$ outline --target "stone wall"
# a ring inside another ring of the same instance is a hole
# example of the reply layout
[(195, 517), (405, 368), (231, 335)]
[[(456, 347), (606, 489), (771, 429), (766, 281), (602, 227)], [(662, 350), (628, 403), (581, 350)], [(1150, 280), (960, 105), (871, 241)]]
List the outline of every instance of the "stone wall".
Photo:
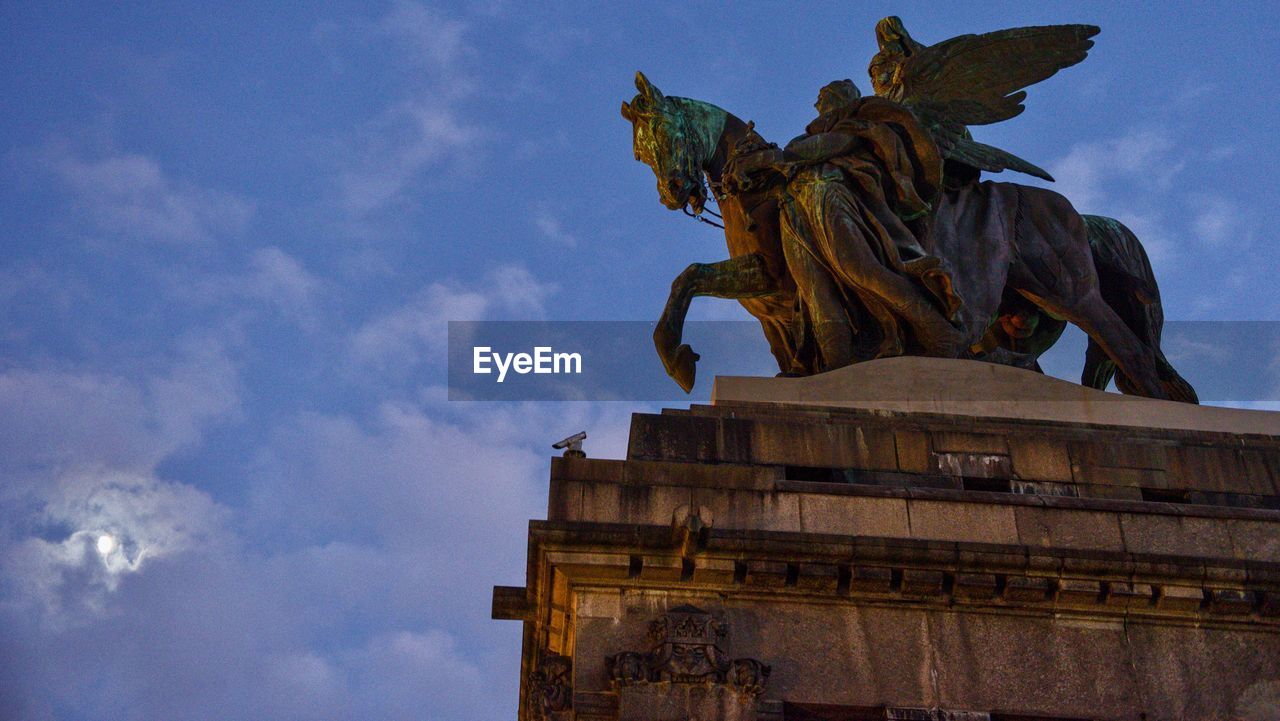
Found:
[[(627, 460), (553, 459), (547, 521), (531, 522), (527, 587), (497, 589), (494, 615), (525, 622), (523, 719), (787, 719), (1249, 719), (1280, 718), (1280, 439), (1275, 436), (773, 404), (725, 403), (634, 417)], [(706, 641), (662, 637), (676, 618), (706, 620), (720, 635)]]

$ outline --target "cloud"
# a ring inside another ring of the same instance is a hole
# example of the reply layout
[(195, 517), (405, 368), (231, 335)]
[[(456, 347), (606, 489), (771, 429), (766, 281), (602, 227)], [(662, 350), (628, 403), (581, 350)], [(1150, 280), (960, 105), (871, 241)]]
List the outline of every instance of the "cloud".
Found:
[(0, 415), (0, 467), (11, 480), (6, 489), (0, 489), (0, 499), (15, 488), (17, 479), (31, 478), (51, 469), (65, 469), (91, 463), (134, 472), (149, 472), (163, 457), (198, 442), (203, 426), (235, 416), (240, 407), (239, 378), (222, 342), (215, 338), (191, 337), (179, 342), (179, 350), (166, 366), (150, 375), (127, 375), (97, 370), (11, 368), (0, 373), (0, 406), (11, 411)]
[[(423, 4), (399, 0), (382, 18), (357, 23), (349, 30), (362, 41), (386, 43), (398, 52), (391, 56), (411, 80), (399, 96), (356, 129), (353, 137), (338, 142), (336, 184), (340, 205), (357, 219), (405, 201), (418, 182), (427, 180), (429, 170), (465, 166), (473, 161), (480, 142), (487, 134), (478, 123), (464, 116), (461, 105), (475, 93), (476, 85), (464, 68), (466, 59), (475, 54), (466, 39), (468, 24), (448, 17)], [(335, 27), (324, 35), (347, 37)]]
[(1232, 352), (1230, 348), (1221, 344), (1196, 339), (1179, 332), (1166, 333), (1161, 340), (1162, 349), (1170, 362), (1176, 365), (1191, 365), (1199, 363), (1218, 365), (1224, 364), (1232, 358)]
[(1245, 213), (1238, 204), (1225, 197), (1209, 194), (1199, 194), (1192, 197), (1191, 204), (1195, 214), (1192, 220), (1192, 228), (1196, 240), (1215, 248), (1223, 248), (1229, 246), (1241, 247), (1251, 240), (1245, 228)]
[[(494, 695), (494, 679), (460, 654), (452, 636), (437, 630), (430, 630), (424, 633), (399, 632), (376, 637), (363, 649), (350, 655), (347, 661), (359, 690), (362, 707), (379, 709), (378, 718), (390, 721), (415, 721), (423, 717), (423, 709), (429, 708), (434, 718), (499, 718), (510, 714), (510, 703)], [(513, 682), (501, 683), (514, 693)]]
[(1221, 158), (1221, 148), (1202, 149), (1180, 142), (1171, 130), (1160, 128), (1134, 128), (1119, 136), (1075, 144), (1064, 157), (1049, 167), (1058, 181), (1052, 188), (1067, 197), (1080, 212), (1109, 215), (1123, 221), (1138, 236), (1157, 268), (1196, 250), (1210, 250), (1251, 240), (1249, 229), (1250, 221), (1239, 205), (1223, 195), (1203, 190), (1184, 192), (1184, 170)]
[(447, 321), (452, 320), (474, 320), (482, 317), (489, 305), (488, 299), (479, 292), (461, 288), (453, 284), (434, 283), (418, 293), (404, 305), (367, 322), (357, 330), (351, 341), (351, 356), (360, 365), (382, 365), (394, 361), (407, 365), (413, 365), (425, 358), (441, 356), (447, 339)]
[[(0, 496), (0, 655), (20, 661), (0, 678), (0, 694), (25, 717), (81, 716), (131, 719), (337, 719), (421, 717), (422, 709), (459, 721), (509, 717), (517, 696), (519, 626), (488, 620), (486, 600), (494, 583), (518, 583), (524, 571), (523, 520), (545, 512), (547, 444), (575, 430), (589, 429), (588, 451), (597, 457), (624, 453), (631, 407), (453, 404), (437, 400), (384, 402), (372, 413), (295, 413), (264, 436), (256, 460), (243, 469), (248, 496), (241, 503), (220, 502), (190, 483), (168, 478), (153, 467), (235, 406), (218, 389), (235, 388), (233, 368), (213, 362), (218, 346), (194, 342), (149, 376), (128, 379), (100, 372), (71, 374), (82, 388), (57, 375), (13, 376), (13, 384), (38, 391), (25, 409), (47, 419), (32, 435), (69, 435), (33, 458), (19, 445), (9, 450), (43, 480), (22, 497)], [(491, 309), (542, 303), (543, 287), (521, 268), (504, 268), (485, 279)], [(75, 423), (79, 405), (91, 411), (85, 426), (119, 424), (114, 431), (133, 441), (106, 457), (102, 445), (76, 443), (89, 432)], [(90, 403), (100, 393), (102, 409), (119, 407), (116, 419)], [(115, 540), (104, 554), (97, 544), (107, 534)], [(189, 407), (187, 421), (172, 415)]]
[(554, 215), (549, 208), (544, 205), (539, 205), (534, 210), (533, 218), (534, 226), (543, 237), (554, 242), (570, 248), (577, 247), (577, 238), (565, 229), (559, 218)]
[(82, 468), (62, 476), (39, 494), (39, 511), (33, 520), (38, 533), (17, 541), (7, 548), (0, 566), (17, 590), (3, 601), (36, 610), (32, 616), (57, 626), (85, 621), (106, 610), (108, 594), (117, 590), (122, 577), (141, 571), (146, 564), (212, 541), (217, 536), (225, 514), (206, 494), (188, 485), (163, 481), (151, 475), (100, 468)]
[(1166, 224), (1163, 194), (1167, 192), (1187, 162), (1174, 154), (1176, 144), (1169, 130), (1155, 128), (1135, 128), (1118, 137), (1075, 144), (1062, 159), (1050, 165), (1050, 172), (1057, 180), (1052, 189), (1066, 196), (1080, 212), (1107, 215), (1121, 220), (1138, 236), (1151, 259), (1157, 265), (1173, 255), (1175, 242)]
[[(61, 715), (131, 719), (404, 719), (430, 716), (465, 721), (510, 717), (517, 697), (519, 626), (489, 621), (486, 603), (493, 583), (519, 583), (525, 568), (523, 519), (541, 516), (545, 508), (547, 444), (574, 429), (589, 428), (588, 452), (599, 456), (623, 453), (631, 408), (551, 404), (509, 405), (387, 402), (369, 419), (347, 414), (300, 413), (264, 437), (260, 458), (247, 472), (252, 496), (243, 505), (223, 505), (187, 483), (96, 468), (61, 477), (43, 493), (40, 508), (20, 527), (4, 524), (11, 539), (0, 544), (0, 655), (21, 661), (0, 678), (0, 693), (26, 717)], [(105, 533), (119, 539), (118, 558), (104, 558), (96, 542)], [(35, 622), (35, 608), (47, 608), (45, 622)]]
[(405, 0), (396, 0), (388, 13), (371, 24), (371, 29), (377, 34), (390, 38), (398, 45), (406, 59), (418, 68), (429, 72), (442, 74), (455, 70), (459, 61), (472, 51), (465, 39), (467, 24), (461, 21), (449, 18), (424, 4)]
[(318, 279), (306, 270), (298, 260), (276, 247), (267, 247), (255, 251), (250, 262), (250, 272), (244, 280), (247, 294), (273, 303), (285, 309), (301, 312), (309, 308), (319, 284)]
[(1161, 129), (1142, 128), (1131, 130), (1120, 137), (1075, 144), (1062, 159), (1050, 165), (1050, 172), (1057, 180), (1054, 190), (1066, 196), (1082, 212), (1091, 213), (1110, 204), (1114, 197), (1113, 183), (1140, 180), (1146, 187), (1167, 188), (1186, 162), (1171, 157), (1175, 144), (1170, 133)]
[(413, 182), (419, 179), (428, 168), (445, 161), (462, 159), (482, 136), (481, 132), (460, 117), (456, 109), (441, 98), (423, 98), (402, 101), (384, 111), (360, 129), (355, 140), (346, 152), (346, 167), (338, 174), (338, 189), (343, 206), (353, 215), (362, 216), (401, 200)]
[(527, 269), (519, 266), (501, 266), (487, 273), (477, 287), (469, 287), (453, 282), (438, 282), (430, 284), (401, 306), (368, 321), (355, 332), (351, 342), (351, 355), (357, 364), (386, 368), (392, 364), (409, 368), (424, 361), (441, 358), (448, 343), (448, 321), (481, 320), (500, 312), (534, 320), (544, 315), (546, 300), (559, 289), (553, 284), (539, 282)]
[(206, 243), (217, 236), (242, 234), (255, 212), (251, 202), (233, 193), (204, 188), (170, 177), (152, 157), (135, 153), (113, 153), (89, 157), (75, 153), (65, 142), (54, 142), (37, 156), (37, 164), (58, 179), (71, 194), (73, 209), (93, 232), (121, 240), (180, 245)]
[(486, 275), (486, 285), (491, 289), (489, 297), (492, 307), (514, 313), (537, 317), (544, 316), (546, 300), (559, 289), (554, 283), (541, 283), (524, 267), (512, 265), (498, 267)]
[(294, 426), (273, 439), (271, 450), (261, 459), (261, 477), (254, 490), (257, 515), (275, 532), (290, 529), (301, 534), (320, 532), (332, 540), (400, 542), (406, 539), (433, 539), (436, 544), (471, 543), (457, 532), (496, 526), (504, 519), (525, 517), (538, 506), (532, 489), (543, 459), (531, 451), (474, 431), (485, 430), (484, 413), (461, 424), (444, 421), (403, 403), (385, 403), (379, 409), (368, 430), (345, 416), (302, 415)]
[(0, 517), (6, 530), (0, 537), (0, 576), (9, 580), (0, 603), (34, 609), (33, 618), (60, 625), (80, 612), (101, 612), (122, 578), (137, 572), (152, 559), (166, 557), (210, 536), (221, 517), (209, 497), (191, 486), (161, 480), (154, 470), (164, 459), (199, 442), (208, 425), (236, 416), (240, 408), (240, 379), (221, 342), (215, 338), (194, 336), (180, 340), (175, 355), (146, 374), (136, 367), (125, 373), (94, 370), (11, 368), (0, 374), (0, 406), (11, 411), (0, 415), (0, 475), (7, 480), (0, 490)]
[(171, 272), (167, 280), (175, 297), (213, 305), (230, 304), (226, 307), (238, 310), (264, 306), (275, 310), (284, 316), (309, 325), (314, 319), (317, 299), (324, 283), (306, 268), (298, 259), (278, 247), (270, 246), (257, 249), (252, 253), (240, 272), (201, 274), (197, 271), (189, 269)]

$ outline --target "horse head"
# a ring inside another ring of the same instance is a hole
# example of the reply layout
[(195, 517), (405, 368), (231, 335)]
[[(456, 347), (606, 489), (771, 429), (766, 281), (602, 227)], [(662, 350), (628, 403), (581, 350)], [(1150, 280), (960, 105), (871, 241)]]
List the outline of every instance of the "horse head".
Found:
[(636, 86), (639, 92), (631, 102), (622, 102), (621, 115), (633, 125), (633, 149), (636, 159), (648, 165), (655, 173), (660, 200), (668, 209), (677, 210), (692, 206), (694, 213), (700, 213), (707, 199), (703, 178), (704, 166), (713, 154), (725, 125), (726, 112), (712, 105), (691, 99), (666, 96), (641, 73), (637, 71)]

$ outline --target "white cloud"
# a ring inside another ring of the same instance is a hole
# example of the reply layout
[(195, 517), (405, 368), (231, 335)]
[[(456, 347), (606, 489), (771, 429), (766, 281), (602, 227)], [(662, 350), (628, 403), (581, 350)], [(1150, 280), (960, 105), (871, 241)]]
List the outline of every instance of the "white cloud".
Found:
[(155, 469), (167, 456), (198, 443), (208, 425), (234, 416), (240, 409), (240, 380), (223, 344), (215, 338), (194, 336), (179, 341), (177, 352), (148, 371), (134, 367), (130, 372), (13, 368), (0, 373), (0, 406), (11, 412), (0, 414), (0, 515), (7, 519), (7, 532), (0, 535), (0, 572), (9, 579), (10, 593), (0, 595), (0, 605), (34, 609), (33, 617), (55, 625), (70, 624), (108, 608), (121, 580), (142, 570), (151, 561), (185, 551), (214, 536), (223, 514), (205, 494), (191, 486), (160, 479)]
[(465, 39), (467, 23), (446, 17), (437, 11), (423, 4), (406, 0), (396, 0), (387, 14), (373, 23), (372, 28), (377, 33), (393, 39), (400, 47), (406, 59), (420, 69), (436, 73), (446, 73), (455, 69), (459, 61), (472, 52)]
[(292, 256), (277, 247), (266, 247), (255, 251), (250, 262), (250, 272), (245, 281), (250, 295), (263, 299), (295, 312), (302, 312), (309, 308), (320, 283), (317, 278), (310, 273)]
[(74, 209), (93, 231), (122, 240), (178, 244), (205, 243), (218, 236), (244, 232), (254, 212), (253, 203), (233, 193), (204, 188), (170, 177), (153, 158), (138, 153), (116, 153), (86, 158), (76, 153), (66, 144), (55, 142), (38, 156), (37, 163), (58, 178), (72, 195)]
[(350, 655), (348, 662), (354, 674), (366, 707), (379, 708), (379, 718), (389, 721), (416, 721), (423, 718), (423, 709), (431, 709), (431, 716), (438, 718), (499, 718), (510, 714), (510, 702), (493, 693), (495, 685), (515, 693), (513, 680), (492, 678), (459, 653), (451, 636), (438, 630), (430, 630), (424, 633), (398, 632), (376, 637), (363, 649)]
[(273, 308), (284, 316), (308, 324), (314, 320), (317, 297), (324, 283), (306, 268), (298, 259), (278, 247), (270, 246), (256, 249), (239, 272), (200, 275), (197, 271), (185, 268), (168, 273), (169, 290), (175, 297), (194, 300), (206, 304), (234, 303), (236, 309), (247, 309), (245, 302)]
[(360, 130), (354, 143), (346, 152), (347, 160), (338, 177), (339, 192), (344, 207), (354, 215), (361, 216), (395, 203), (427, 169), (443, 161), (461, 159), (482, 136), (479, 130), (462, 119), (450, 103), (440, 98), (419, 98), (400, 102), (384, 111)]
[(499, 311), (524, 319), (535, 319), (544, 315), (546, 301), (558, 288), (553, 284), (541, 283), (525, 268), (518, 266), (502, 266), (490, 272), (473, 288), (452, 282), (432, 283), (403, 305), (365, 323), (353, 336), (351, 348), (352, 358), (361, 365), (411, 367), (417, 363), (441, 357), (448, 341), (448, 321), (484, 320)]
[(1161, 345), (1168, 360), (1175, 365), (1189, 365), (1199, 362), (1206, 362), (1220, 365), (1230, 359), (1232, 353), (1229, 348), (1225, 346), (1191, 338), (1181, 333), (1165, 333), (1162, 339)]
[(166, 366), (150, 375), (128, 376), (103, 371), (11, 368), (0, 373), (0, 406), (11, 411), (0, 415), (0, 466), (12, 479), (27, 478), (41, 469), (74, 467), (86, 464), (100, 464), (111, 468), (147, 472), (166, 456), (197, 441), (204, 425), (234, 416), (241, 404), (238, 374), (221, 343), (215, 339), (194, 337), (181, 342), (179, 352)]
[(490, 289), (489, 296), (492, 307), (506, 311), (527, 316), (540, 317), (545, 314), (546, 300), (559, 289), (555, 284), (539, 282), (528, 270), (521, 266), (509, 265), (498, 267), (486, 275), (485, 285)]
[(489, 304), (488, 299), (480, 292), (464, 289), (452, 284), (433, 283), (405, 304), (364, 324), (352, 337), (351, 353), (354, 360), (363, 365), (399, 364), (412, 365), (425, 358), (440, 357), (447, 339), (447, 321), (452, 320), (474, 320), (482, 317)]
[(1052, 189), (1066, 196), (1080, 212), (1115, 217), (1130, 227), (1141, 241), (1152, 261), (1157, 266), (1175, 254), (1172, 234), (1166, 227), (1161, 194), (1167, 190), (1185, 163), (1173, 156), (1175, 145), (1171, 134), (1161, 129), (1133, 129), (1118, 137), (1075, 144), (1062, 159), (1050, 165), (1050, 172), (1057, 180)]
[(1052, 188), (1067, 197), (1080, 212), (1112, 216), (1128, 225), (1142, 242), (1158, 272), (1162, 266), (1184, 257), (1197, 246), (1210, 248), (1248, 239), (1239, 207), (1224, 196), (1203, 191), (1188, 194), (1182, 190), (1186, 169), (1216, 156), (1218, 150), (1212, 149), (1204, 153), (1181, 144), (1170, 130), (1155, 128), (1135, 128), (1118, 137), (1075, 144), (1062, 159), (1049, 167), (1057, 181)]
[(43, 535), (32, 535), (15, 542), (6, 552), (0, 566), (19, 588), (17, 596), (6, 599), (8, 603), (35, 607), (36, 616), (56, 626), (86, 620), (82, 613), (97, 614), (105, 610), (109, 593), (116, 591), (123, 577), (141, 571), (146, 563), (215, 541), (225, 514), (206, 494), (188, 485), (163, 481), (150, 475), (99, 468), (81, 468), (58, 478), (40, 492), (38, 523), (45, 530)]
[[(71, 714), (104, 714), (119, 719), (180, 718), (421, 718), (422, 708), (458, 721), (509, 717), (516, 698), (518, 625), (492, 623), (483, 610), (493, 583), (519, 583), (524, 570), (523, 520), (544, 513), (548, 444), (574, 430), (589, 430), (588, 452), (597, 457), (623, 454), (631, 408), (551, 404), (510, 405), (387, 402), (369, 419), (340, 414), (299, 414), (264, 438), (259, 461), (247, 470), (250, 498), (241, 506), (224, 506), (194, 487), (147, 472), (86, 465), (38, 487), (36, 512), (9, 502), (8, 540), (0, 537), (0, 654), (41, 663), (23, 663), (13, 678), (14, 703), (30, 716), (52, 707)], [(125, 384), (143, 428), (169, 427), (149, 402), (151, 383)], [(119, 540), (106, 559), (95, 546), (104, 533)], [(34, 623), (33, 608), (45, 608), (46, 623)], [(507, 280), (518, 287), (521, 274), (514, 271)]]
[(547, 239), (570, 248), (577, 247), (577, 238), (565, 229), (559, 218), (554, 215), (546, 205), (540, 205), (534, 209), (533, 221), (536, 229)]
[(526, 517), (539, 506), (533, 489), (545, 458), (486, 430), (483, 413), (463, 424), (450, 423), (406, 404), (385, 403), (367, 430), (345, 416), (305, 415), (272, 441), (271, 448), (261, 460), (262, 476), (254, 491), (257, 517), (277, 532), (287, 529), (306, 535), (321, 530), (331, 540), (368, 538), (369, 534), (392, 544), (426, 542), (440, 547), (472, 542), (458, 535), (459, 530), (499, 526), (505, 519)]
[(461, 104), (474, 94), (476, 85), (464, 68), (464, 61), (474, 52), (466, 40), (467, 25), (422, 4), (398, 0), (386, 15), (372, 22), (356, 23), (354, 34), (368, 41), (389, 43), (398, 52), (391, 57), (398, 60), (412, 81), (400, 98), (382, 108), (357, 129), (352, 139), (339, 142), (336, 182), (340, 205), (356, 219), (406, 200), (417, 182), (427, 179), (428, 171), (451, 165), (464, 166), (471, 162), (486, 131), (462, 114)]
[(1192, 223), (1195, 239), (1212, 247), (1220, 248), (1232, 245), (1243, 246), (1249, 239), (1243, 228), (1243, 212), (1239, 205), (1225, 197), (1209, 194), (1200, 194), (1191, 199), (1195, 214)]
[(1167, 131), (1155, 129), (1134, 129), (1122, 136), (1110, 139), (1080, 143), (1073, 146), (1065, 157), (1050, 166), (1050, 172), (1057, 180), (1052, 189), (1068, 197), (1079, 211), (1086, 213), (1097, 213), (1114, 202), (1113, 184), (1117, 182), (1130, 183), (1139, 181), (1146, 187), (1167, 188), (1186, 162), (1172, 158), (1175, 143)]

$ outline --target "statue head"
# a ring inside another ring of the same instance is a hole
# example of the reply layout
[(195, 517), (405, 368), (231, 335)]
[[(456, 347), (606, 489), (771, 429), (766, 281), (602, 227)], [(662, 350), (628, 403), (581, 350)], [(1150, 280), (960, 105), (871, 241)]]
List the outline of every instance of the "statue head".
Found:
[(879, 52), (874, 56), (868, 69), (874, 92), (878, 95), (891, 98), (898, 85), (898, 72), (904, 60), (922, 51), (926, 48), (910, 36), (900, 18), (896, 16), (888, 16), (878, 22), (875, 29)]
[(861, 97), (861, 92), (850, 79), (832, 81), (826, 85), (820, 90), (815, 107), (820, 115), (848, 105)]
[(695, 212), (700, 212), (706, 201), (706, 191), (703, 181), (703, 167), (713, 154), (726, 120), (724, 111), (702, 102), (685, 98), (667, 97), (641, 73), (636, 73), (636, 86), (639, 92), (630, 102), (624, 102), (621, 108), (622, 116), (633, 124), (633, 149), (636, 159), (648, 165), (656, 176), (660, 201), (674, 211), (691, 205)]

